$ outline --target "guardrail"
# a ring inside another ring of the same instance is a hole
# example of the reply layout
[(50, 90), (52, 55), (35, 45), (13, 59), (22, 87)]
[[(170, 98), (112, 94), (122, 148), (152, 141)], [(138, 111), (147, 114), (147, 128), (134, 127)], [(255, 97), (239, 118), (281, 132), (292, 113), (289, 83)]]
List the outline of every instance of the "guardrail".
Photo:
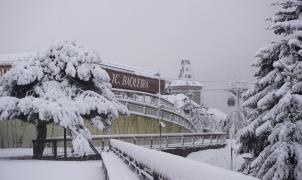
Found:
[[(109, 141), (111, 145), (110, 150), (116, 154), (126, 165), (142, 179), (155, 180), (153, 179), (159, 180), (178, 179), (195, 180), (199, 179), (212, 180), (237, 179), (246, 180), (256, 180), (256, 178), (220, 168), (201, 163), (181, 157), (162, 152), (144, 148), (133, 144), (120, 141), (113, 139)], [(102, 167), (106, 169), (106, 166)]]
[[(92, 140), (90, 141), (96, 148), (91, 151), (91, 154), (95, 154), (95, 151), (101, 151), (110, 146), (110, 139), (116, 139), (153, 149), (161, 149), (161, 150), (177, 148), (198, 147), (203, 146), (219, 144), (226, 144), (226, 133), (181, 133), (161, 134), (161, 136), (158, 134), (135, 134), (113, 135), (96, 135), (92, 136)], [(45, 141), (46, 147), (42, 156), (56, 159), (56, 158), (69, 157), (73, 157), (72, 151), (72, 147), (71, 140), (72, 142), (72, 137), (67, 136), (64, 144), (64, 137), (60, 137), (48, 138)], [(36, 140), (32, 140), (34, 145), (40, 142)]]
[[(191, 121), (189, 116), (185, 114), (180, 110), (175, 108), (174, 104), (162, 98), (159, 105), (159, 97), (156, 95), (148, 93), (130, 90), (118, 89), (112, 89), (112, 91), (115, 95), (117, 99), (121, 102), (126, 105), (131, 114), (139, 115), (148, 117), (156, 119), (161, 119), (165, 121), (174, 123), (184, 127), (192, 132), (197, 132), (196, 128)], [(159, 106), (160, 108), (162, 110), (159, 110)]]

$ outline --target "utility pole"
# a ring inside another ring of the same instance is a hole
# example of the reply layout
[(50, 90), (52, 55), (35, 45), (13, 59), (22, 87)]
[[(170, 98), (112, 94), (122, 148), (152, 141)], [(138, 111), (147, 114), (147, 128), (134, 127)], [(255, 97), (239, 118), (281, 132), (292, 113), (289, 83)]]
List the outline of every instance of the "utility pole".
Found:
[(235, 123), (235, 119), (236, 119), (236, 126), (237, 124), (237, 127), (240, 122), (240, 94), (242, 94), (246, 88), (244, 84), (246, 84), (246, 82), (236, 82), (231, 86), (233, 86), (229, 91), (236, 96), (237, 106), (236, 115), (237, 113), (237, 118), (236, 118), (234, 118), (232, 122), (231, 132), (230, 136), (231, 134), (231, 170), (233, 170), (233, 142), (235, 138), (236, 130)]

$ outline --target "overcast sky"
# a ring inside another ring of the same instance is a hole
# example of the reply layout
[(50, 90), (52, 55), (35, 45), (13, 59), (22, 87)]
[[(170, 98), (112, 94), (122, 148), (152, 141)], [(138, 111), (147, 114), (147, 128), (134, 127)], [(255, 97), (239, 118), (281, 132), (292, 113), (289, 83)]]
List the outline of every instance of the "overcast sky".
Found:
[[(57, 40), (75, 40), (80, 44), (98, 51), (102, 58), (111, 61), (138, 67), (154, 71), (160, 70), (163, 76), (176, 78), (180, 64), (181, 59), (190, 59), (193, 66), (194, 75), (197, 80), (208, 81), (217, 81), (253, 80), (253, 70), (250, 65), (254, 58), (254, 54), (258, 49), (274, 40), (273, 33), (264, 29), (269, 25), (264, 19), (274, 14), (274, 8), (270, 6), (271, 0), (266, 1), (262, 0), (164, 0), (71, 0), (67, 1), (59, 0), (0, 0), (0, 54), (31, 52), (46, 48)], [(211, 106), (217, 107), (226, 112), (230, 111), (226, 107), (226, 100), (229, 95), (223, 91), (205, 91), (203, 95), (205, 103)], [(204, 83), (205, 89), (224, 88), (227, 83)]]

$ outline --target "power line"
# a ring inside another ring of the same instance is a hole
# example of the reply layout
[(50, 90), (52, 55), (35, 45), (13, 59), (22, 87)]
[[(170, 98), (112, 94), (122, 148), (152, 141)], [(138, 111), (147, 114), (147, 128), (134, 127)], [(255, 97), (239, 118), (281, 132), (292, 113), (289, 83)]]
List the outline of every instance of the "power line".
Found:
[[(193, 79), (190, 81), (194, 81), (202, 83), (233, 83), (238, 81), (240, 80), (197, 80)], [(167, 80), (173, 81), (174, 80), (179, 80), (181, 79), (166, 77), (162, 77), (162, 79)], [(243, 82), (247, 84), (253, 84), (253, 81), (255, 80), (247, 80), (243, 81), (240, 82)]]

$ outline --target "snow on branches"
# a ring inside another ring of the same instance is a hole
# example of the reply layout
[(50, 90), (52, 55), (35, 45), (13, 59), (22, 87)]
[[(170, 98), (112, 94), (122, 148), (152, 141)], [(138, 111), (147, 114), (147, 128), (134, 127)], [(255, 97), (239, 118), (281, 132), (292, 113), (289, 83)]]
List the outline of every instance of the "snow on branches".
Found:
[(109, 82), (110, 79), (107, 73), (97, 64), (102, 61), (97, 54), (74, 43), (75, 42), (66, 41), (59, 42), (52, 46), (46, 51), (40, 52), (23, 62), (19, 62), (13, 65), (12, 69), (0, 78), (0, 120), (20, 119), (26, 121), (36, 123), (39, 121), (52, 122), (70, 130), (74, 138), (73, 145), (75, 150), (87, 150), (87, 140), (91, 139), (90, 131), (84, 126), (84, 120), (90, 120), (92, 125), (100, 129), (104, 129), (111, 125), (111, 120), (119, 114), (128, 114), (127, 109), (120, 103), (116, 100), (114, 94), (110, 91), (111, 85)]
[(270, 179), (279, 180), (283, 180), (302, 179), (302, 134), (302, 71), (302, 1), (294, 0), (280, 0), (273, 5), (280, 5), (283, 10), (276, 13), (275, 17), (270, 18), (272, 24), (270, 28), (276, 35), (283, 35), (281, 40), (261, 49), (256, 55), (256, 60), (253, 65), (258, 69), (255, 74), (256, 80), (254, 86), (246, 92), (244, 106), (249, 112), (249, 124), (238, 133), (239, 153), (250, 153), (254, 155), (250, 163), (245, 164), (242, 170), (245, 172), (266, 180)]

